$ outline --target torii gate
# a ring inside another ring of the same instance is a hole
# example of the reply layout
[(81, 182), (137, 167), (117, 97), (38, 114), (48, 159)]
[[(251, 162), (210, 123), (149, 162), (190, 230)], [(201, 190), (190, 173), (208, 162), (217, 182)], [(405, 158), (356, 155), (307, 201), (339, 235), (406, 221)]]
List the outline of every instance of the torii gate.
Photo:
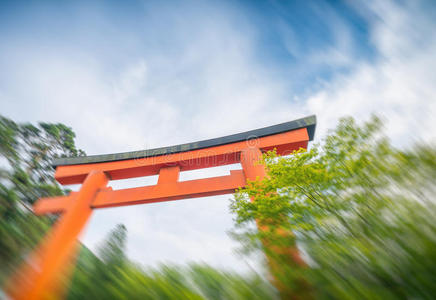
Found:
[[(83, 184), (78, 192), (72, 192), (66, 196), (39, 199), (34, 206), (34, 212), (39, 215), (50, 213), (63, 213), (60, 218), (26, 262), (19, 269), (9, 282), (7, 289), (11, 298), (26, 300), (47, 298), (59, 289), (59, 278), (66, 270), (73, 257), (78, 244), (78, 237), (91, 216), (93, 209), (150, 203), (233, 193), (237, 189), (246, 185), (247, 180), (262, 179), (266, 174), (264, 166), (256, 163), (261, 159), (262, 152), (275, 149), (279, 155), (287, 155), (300, 148), (307, 148), (308, 142), (313, 140), (316, 124), (316, 116), (304, 118), (272, 126), (218, 138), (174, 146), (141, 151), (95, 156), (63, 158), (56, 159), (52, 165), (56, 167), (55, 178), (60, 184)], [(225, 165), (241, 162), (242, 170), (230, 170), (230, 175), (178, 182), (179, 172)], [(108, 181), (153, 175), (159, 174), (157, 185), (115, 190), (107, 186)]]

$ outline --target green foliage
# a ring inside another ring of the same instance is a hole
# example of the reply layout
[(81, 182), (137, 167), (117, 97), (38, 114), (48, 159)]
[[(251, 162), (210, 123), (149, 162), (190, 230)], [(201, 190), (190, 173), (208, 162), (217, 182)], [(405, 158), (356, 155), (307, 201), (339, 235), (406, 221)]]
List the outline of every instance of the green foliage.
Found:
[(79, 257), (78, 262), (68, 294), (68, 299), (181, 299), (276, 299), (277, 295), (272, 287), (263, 279), (255, 274), (241, 276), (234, 273), (220, 271), (206, 265), (194, 264), (184, 267), (163, 265), (155, 269), (144, 269), (128, 260), (125, 254), (126, 230), (123, 225), (118, 225), (109, 235), (98, 251), (99, 257), (94, 256), (88, 249), (82, 247)]
[(0, 115), (0, 267), (0, 284), (11, 269), (25, 257), (51, 225), (54, 217), (35, 217), (29, 207), (39, 198), (58, 195), (65, 193), (53, 178), (54, 170), (50, 164), (55, 157), (84, 155), (83, 151), (76, 149), (74, 142), (75, 134), (70, 128), (62, 124), (40, 123), (36, 126), (28, 123), (17, 123)]
[[(315, 145), (308, 151), (299, 150), (289, 157), (278, 157), (272, 152), (264, 156), (264, 163), (270, 176), (261, 182), (251, 182), (247, 188), (239, 191), (231, 205), (231, 209), (236, 215), (236, 228), (233, 235), (243, 243), (245, 250), (262, 249), (259, 240), (267, 238), (282, 245), (285, 238), (278, 233), (278, 227), (294, 231), (298, 246), (307, 256), (308, 268), (287, 268), (285, 278), (280, 278), (287, 285), (295, 284), (295, 278), (303, 278), (313, 286), (318, 298), (359, 299), (403, 298), (430, 299), (436, 294), (436, 250), (436, 224), (434, 220), (436, 209), (434, 199), (436, 171), (436, 149), (429, 146), (415, 146), (408, 151), (395, 149), (381, 132), (382, 122), (374, 116), (370, 121), (359, 127), (352, 118), (342, 119), (335, 131), (330, 133), (321, 145)], [(256, 219), (259, 224), (269, 226), (269, 231), (259, 232), (252, 228)], [(252, 203), (248, 196), (255, 198)]]
[(122, 266), (122, 265), (126, 258), (125, 255), (125, 246), (127, 235), (127, 230), (125, 226), (119, 223), (111, 233), (103, 246), (99, 249), (99, 255), (105, 264), (111, 266)]

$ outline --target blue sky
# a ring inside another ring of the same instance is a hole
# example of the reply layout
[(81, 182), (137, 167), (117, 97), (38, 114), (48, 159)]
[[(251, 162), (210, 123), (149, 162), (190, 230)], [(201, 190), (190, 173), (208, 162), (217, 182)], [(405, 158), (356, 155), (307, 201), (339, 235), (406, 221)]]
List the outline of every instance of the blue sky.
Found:
[[(345, 52), (357, 60), (368, 60), (374, 57), (374, 50), (370, 44), (368, 29), (368, 20), (351, 6), (339, 1), (269, 1), (262, 2), (244, 1), (240, 2), (228, 1), (205, 2), (201, 1), (171, 1), (163, 4), (162, 1), (125, 1), (121, 2), (93, 1), (76, 1), (72, 2), (46, 1), (42, 3), (35, 0), (32, 5), (13, 2), (2, 10), (2, 24), (3, 34), (16, 42), (29, 42), (39, 50), (62, 52), (73, 59), (81, 55), (92, 56), (99, 55), (97, 59), (110, 74), (135, 59), (154, 57), (159, 51), (159, 57), (177, 65), (177, 61), (189, 49), (191, 42), (207, 38), (208, 32), (215, 33), (212, 29), (225, 26), (230, 34), (240, 34), (250, 39), (250, 47), (246, 54), (259, 64), (268, 77), (279, 80), (289, 78), (288, 92), (296, 93), (309, 92), (315, 87), (307, 82), (329, 80), (336, 72), (348, 72), (351, 66), (342, 61), (337, 64), (341, 57), (336, 57), (336, 64), (324, 58), (318, 57), (321, 50)], [(226, 51), (232, 41), (224, 36), (228, 34), (224, 30), (213, 45), (217, 51)], [(154, 67), (153, 73), (162, 68), (158, 61)], [(194, 68), (182, 72), (197, 72)], [(207, 53), (203, 53), (201, 58), (207, 59)]]
[[(398, 146), (404, 146), (417, 139), (435, 143), (436, 72), (435, 2), (428, 1), (137, 1), (0, 1), (0, 95), (1, 113), (18, 121), (37, 121), (62, 122), (72, 127), (77, 135), (77, 144), (89, 154), (100, 154), (145, 149), (211, 138), (275, 124), (312, 114), (318, 117), (316, 140), (320, 140), (341, 116), (351, 115), (363, 121), (374, 111), (387, 119), (386, 131)], [(191, 260), (202, 260), (217, 266), (241, 270), (254, 266), (252, 262), (242, 260), (232, 253), (238, 246), (225, 234), (232, 226), (232, 217), (228, 211), (228, 196), (215, 197), (97, 211), (81, 240), (94, 250), (106, 233), (120, 221), (129, 229), (129, 256), (143, 264), (154, 265), (161, 261), (184, 263)], [(184, 179), (213, 174), (224, 174), (237, 165), (226, 168), (181, 174)], [(156, 177), (138, 179), (132, 182), (113, 182), (115, 188), (156, 182)]]

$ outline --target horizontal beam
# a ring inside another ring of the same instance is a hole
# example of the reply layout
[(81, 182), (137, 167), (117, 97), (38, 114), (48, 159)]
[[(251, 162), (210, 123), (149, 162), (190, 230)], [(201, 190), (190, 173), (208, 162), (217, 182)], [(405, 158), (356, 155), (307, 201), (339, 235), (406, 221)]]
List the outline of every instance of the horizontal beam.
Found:
[(77, 165), (58, 166), (56, 170), (55, 177), (61, 184), (78, 184), (83, 182), (89, 172), (93, 170), (99, 170), (103, 171), (110, 176), (111, 180), (123, 179), (144, 176), (155, 175), (159, 173), (160, 169), (170, 166), (179, 166), (181, 171), (191, 170), (237, 163), (240, 161), (240, 152), (248, 147), (256, 147), (263, 151), (276, 149), (279, 155), (290, 154), (294, 150), (301, 148), (306, 148), (309, 140), (308, 132), (306, 128), (302, 128), (291, 131), (258, 138), (254, 137), (250, 139), (238, 142), (209, 148), (158, 156), (127, 160)]
[[(156, 185), (118, 190), (113, 190), (110, 187), (99, 190), (94, 200), (91, 205), (92, 208), (101, 208), (160, 202), (167, 201), (210, 196), (234, 193), (236, 189), (244, 187), (246, 183), (244, 174), (242, 170), (231, 170), (230, 175), (187, 181), (160, 183)], [(78, 194), (73, 192), (66, 196), (47, 198), (42, 198), (37, 201), (34, 206), (34, 213), (40, 215), (50, 213), (59, 213), (65, 211)]]
[(96, 196), (96, 200), (92, 204), (93, 208), (113, 207), (136, 204), (142, 204), (190, 198), (196, 198), (201, 197), (234, 193), (236, 189), (245, 186), (245, 177), (242, 170), (231, 170), (229, 175), (202, 179), (162, 184), (119, 190), (103, 190)]
[(313, 140), (316, 123), (316, 116), (312, 115), (307, 117), (279, 124), (249, 131), (217, 138), (199, 141), (191, 143), (138, 151), (110, 154), (96, 155), (81, 157), (74, 157), (58, 158), (53, 161), (53, 166), (71, 165), (97, 163), (143, 158), (178, 153), (213, 147), (244, 141), (253, 137), (263, 137), (304, 128), (306, 128), (309, 136), (309, 140)]
[(43, 215), (49, 213), (60, 213), (65, 211), (72, 202), (76, 198), (77, 192), (70, 192), (70, 194), (66, 196), (49, 197), (45, 198), (41, 198), (36, 201), (33, 206), (33, 210), (36, 215)]

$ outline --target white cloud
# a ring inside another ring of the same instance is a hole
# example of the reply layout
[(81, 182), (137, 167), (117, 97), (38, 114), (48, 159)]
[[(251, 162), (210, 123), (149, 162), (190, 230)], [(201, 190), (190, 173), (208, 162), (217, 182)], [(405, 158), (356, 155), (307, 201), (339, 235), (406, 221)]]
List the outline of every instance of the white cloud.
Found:
[[(397, 145), (406, 145), (415, 140), (435, 141), (436, 133), (436, 124), (433, 119), (436, 112), (436, 88), (434, 84), (436, 80), (436, 38), (431, 33), (431, 26), (422, 11), (418, 11), (413, 2), (406, 7), (401, 7), (391, 2), (374, 1), (370, 7), (376, 16), (370, 29), (373, 44), (379, 55), (378, 59), (373, 62), (356, 62), (353, 72), (337, 77), (332, 81), (326, 84), (324, 88), (307, 99), (306, 111), (318, 114), (317, 136), (321, 137), (325, 135), (327, 128), (333, 128), (340, 116), (351, 115), (360, 120), (366, 120), (371, 113), (377, 113), (387, 120), (387, 133)], [(417, 19), (416, 14), (422, 16)]]

